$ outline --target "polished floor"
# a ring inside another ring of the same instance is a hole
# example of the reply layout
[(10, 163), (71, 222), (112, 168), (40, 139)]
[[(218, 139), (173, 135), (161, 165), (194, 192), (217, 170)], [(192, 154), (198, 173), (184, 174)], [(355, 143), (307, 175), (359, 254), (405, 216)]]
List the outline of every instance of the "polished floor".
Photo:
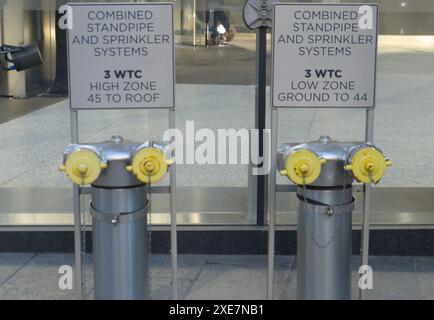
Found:
[[(266, 256), (184, 255), (179, 256), (179, 299), (208, 299), (223, 300), (266, 299)], [(0, 300), (13, 299), (74, 299), (74, 290), (59, 290), (59, 267), (63, 265), (73, 265), (73, 254), (0, 253)], [(381, 257), (370, 257), (370, 264), (373, 269), (373, 289), (368, 291), (366, 299), (434, 299), (434, 257), (397, 257), (393, 256)], [(277, 256), (275, 268), (274, 299), (296, 299), (296, 259), (292, 256)], [(150, 263), (151, 269), (151, 299), (171, 299), (170, 277), (170, 257), (166, 255), (153, 255)], [(91, 255), (86, 255), (84, 293), (86, 299), (93, 299), (92, 260)], [(357, 268), (359, 257), (353, 256), (353, 272), (352, 299), (358, 299)]]
[(66, 98), (60, 97), (35, 97), (24, 99), (19, 99), (1, 98), (0, 96), (0, 124), (1, 124), (19, 117), (42, 108), (53, 104), (60, 101), (64, 100)]

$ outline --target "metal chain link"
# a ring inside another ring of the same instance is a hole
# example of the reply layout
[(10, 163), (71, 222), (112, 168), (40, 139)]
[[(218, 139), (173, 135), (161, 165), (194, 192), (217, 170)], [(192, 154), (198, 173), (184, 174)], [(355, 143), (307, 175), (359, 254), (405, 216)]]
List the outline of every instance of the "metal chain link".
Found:
[[(340, 216), (339, 219), (334, 219), (336, 220), (332, 236), (327, 243), (323, 244), (320, 243), (317, 239), (314, 232), (312, 226), (310, 232), (313, 240), (316, 245), (321, 248), (326, 248), (334, 239), (336, 235), (336, 231), (339, 224)], [(303, 173), (302, 177), (303, 181), (302, 180), (304, 202), (307, 203), (307, 189), (305, 180), (305, 176)], [(328, 206), (326, 212), (324, 213), (330, 216), (335, 215), (332, 210), (330, 206)], [(345, 191), (346, 187), (344, 183), (343, 190)], [(312, 220), (310, 219), (309, 218), (309, 214), (308, 216), (308, 222)]]
[[(337, 230), (339, 225), (340, 220), (343, 213), (339, 213), (341, 214), (334, 214), (332, 215), (336, 217), (335, 219), (335, 223), (333, 227), (334, 228), (333, 231), (332, 235), (328, 241), (324, 244), (320, 243), (316, 237), (313, 228), (313, 226), (310, 227), (310, 232), (313, 240), (316, 245), (321, 248), (325, 248), (329, 246), (333, 241), (335, 239)], [(312, 219), (309, 218), (310, 215), (308, 215), (308, 222), (312, 222)], [(328, 211), (330, 208), (331, 207), (328, 207)]]

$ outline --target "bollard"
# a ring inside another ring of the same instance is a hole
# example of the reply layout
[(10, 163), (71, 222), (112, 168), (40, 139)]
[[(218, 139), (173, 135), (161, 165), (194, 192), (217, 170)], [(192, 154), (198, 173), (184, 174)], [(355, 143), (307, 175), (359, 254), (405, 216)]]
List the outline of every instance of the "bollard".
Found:
[(281, 174), (288, 177), (297, 187), (298, 204), (297, 209), (298, 218), (297, 229), (297, 299), (351, 299), (351, 267), (352, 245), (352, 213), (355, 204), (353, 196), (352, 184), (355, 180), (366, 183), (378, 183), (391, 163), (376, 145), (369, 143), (341, 143), (333, 141), (329, 136), (323, 136), (317, 141), (301, 144), (282, 144), (279, 148), (277, 158), (277, 165)]
[(64, 161), (60, 169), (65, 172), (71, 181), (81, 186), (91, 184), (91, 200), (90, 207), (93, 228), (92, 237), (95, 299), (149, 299), (149, 275), (148, 264), (150, 252), (148, 247), (147, 226), (147, 216), (149, 212), (149, 184), (159, 181), (165, 176), (170, 162), (164, 158), (164, 154), (166, 146), (148, 142), (143, 144), (126, 141), (120, 136), (114, 136), (110, 141), (94, 144), (72, 144), (64, 152)]

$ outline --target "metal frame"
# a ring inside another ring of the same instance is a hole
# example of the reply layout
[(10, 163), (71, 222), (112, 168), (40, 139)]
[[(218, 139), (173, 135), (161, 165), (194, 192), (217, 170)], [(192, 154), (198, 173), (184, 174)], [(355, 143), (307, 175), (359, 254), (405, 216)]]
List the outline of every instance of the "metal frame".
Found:
[[(257, 29), (256, 38), (257, 55), (256, 60), (256, 75), (257, 79), (255, 99), (255, 128), (259, 130), (258, 140), (259, 138), (259, 145), (258, 156), (264, 158), (264, 131), (266, 127), (266, 47), (267, 27), (261, 27)], [(256, 224), (263, 227), (265, 220), (265, 204), (266, 182), (265, 175), (258, 175), (250, 177), (255, 181), (256, 193), (253, 198), (256, 199)], [(261, 166), (265, 166), (264, 161)]]
[[(292, 185), (276, 185), (277, 136), (278, 128), (278, 109), (304, 109), (313, 107), (277, 107), (273, 106), (273, 92), (271, 88), (270, 98), (271, 112), (271, 160), (269, 177), (268, 214), (268, 258), (267, 281), (267, 299), (272, 301), (273, 297), (274, 271), (275, 242), (276, 222), (276, 192), (295, 192), (296, 188)], [(363, 196), (363, 219), (361, 229), (361, 246), (360, 251), (361, 265), (367, 265), (369, 257), (369, 240), (370, 222), (371, 200), (371, 184), (364, 183), (362, 188)], [(374, 79), (374, 86), (373, 107), (319, 107), (326, 109), (346, 108), (347, 109), (366, 109), (365, 135), (365, 142), (373, 142), (374, 130), (374, 112), (376, 97), (376, 73)], [(376, 23), (377, 36), (375, 43), (376, 52), (375, 61), (375, 71), (377, 67), (378, 33), (378, 4), (365, 4), (377, 6)], [(359, 289), (359, 300), (363, 300), (366, 296), (366, 290)], [(272, 28), (272, 45), (274, 50), (274, 28)], [(273, 70), (274, 60), (274, 55), (272, 54), (271, 70)], [(357, 5), (355, 4), (327, 4), (330, 5)], [(275, 13), (274, 7), (279, 4), (273, 5), (273, 22)], [(313, 5), (327, 5), (322, 3)], [(271, 86), (273, 89), (273, 76)], [(299, 5), (296, 2), (291, 5)], [(283, 4), (287, 6), (292, 4)]]
[[(171, 257), (172, 289), (172, 299), (178, 300), (178, 263), (177, 256), (178, 252), (177, 247), (177, 222), (176, 199), (176, 164), (174, 163), (169, 168), (170, 181), (169, 186), (156, 187), (154, 193), (170, 193), (170, 223), (171, 245), (170, 251)], [(73, 186), (73, 203), (74, 225), (74, 244), (75, 266), (75, 287), (76, 299), (83, 300), (83, 286), (82, 244), (81, 231), (87, 227), (82, 224), (81, 215), (81, 194), (89, 193), (90, 188), (86, 187), (82, 187), (75, 184)], [(146, 110), (153, 109), (164, 109), (168, 110), (169, 129), (175, 129), (175, 85), (176, 81), (175, 70), (175, 45), (173, 19), (173, 3), (146, 3), (146, 5), (158, 5), (163, 4), (172, 6), (172, 45), (173, 55), (172, 59), (173, 73), (173, 107), (129, 108), (92, 108), (87, 109), (73, 108), (71, 104), (71, 99), (69, 99), (70, 112), (71, 116), (71, 144), (79, 143), (79, 134), (78, 111), (95, 110), (121, 110), (142, 109)], [(69, 31), (68, 29), (66, 34), (67, 48), (68, 70), (68, 84), (69, 94), (71, 94), (70, 67), (69, 60), (70, 55), (69, 50)], [(103, 3), (74, 3), (74, 5), (106, 5)], [(133, 5), (134, 3), (116, 3), (122, 5)], [(173, 136), (170, 142), (173, 144), (175, 137)], [(172, 150), (172, 156), (175, 157), (175, 150)], [(135, 3), (138, 4), (145, 4), (143, 3)]]
[[(255, 127), (259, 132), (258, 138), (259, 142), (258, 149), (258, 157), (265, 159), (264, 144), (264, 132), (266, 128), (266, 65), (267, 55), (266, 51), (267, 41), (267, 31), (270, 27), (271, 21), (270, 16), (269, 5), (272, 4), (270, 0), (261, 0), (261, 4), (257, 3), (252, 4), (256, 0), (246, 0), (244, 4), (242, 17), (245, 24), (250, 30), (256, 30), (256, 75), (255, 98)], [(250, 160), (248, 171), (248, 192), (249, 196), (248, 209), (248, 214), (251, 219), (254, 214), (253, 220), (257, 226), (265, 226), (265, 209), (267, 205), (266, 191), (267, 179), (266, 175), (253, 175), (252, 170), (253, 166)], [(254, 8), (256, 16), (253, 21), (249, 21), (247, 8)], [(257, 163), (255, 166), (264, 168), (265, 162), (261, 164)], [(251, 143), (250, 138), (249, 151), (251, 155)], [(264, 17), (263, 13), (267, 14)]]

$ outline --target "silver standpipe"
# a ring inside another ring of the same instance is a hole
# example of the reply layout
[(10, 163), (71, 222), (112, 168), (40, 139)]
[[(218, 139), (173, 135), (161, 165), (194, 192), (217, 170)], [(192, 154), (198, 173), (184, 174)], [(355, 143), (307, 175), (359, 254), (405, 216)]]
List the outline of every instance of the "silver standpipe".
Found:
[(279, 147), (277, 165), (281, 174), (286, 176), (297, 186), (298, 208), (297, 243), (297, 299), (351, 299), (351, 267), (352, 245), (352, 212), (355, 205), (353, 196), (352, 185), (355, 179), (361, 182), (377, 183), (385, 173), (387, 167), (391, 164), (389, 160), (385, 159), (381, 150), (373, 144), (361, 143), (341, 143), (333, 141), (329, 136), (323, 136), (317, 141), (301, 144), (284, 144)]
[(148, 264), (150, 254), (148, 246), (147, 227), (147, 217), (150, 205), (149, 196), (149, 184), (162, 179), (168, 170), (168, 162), (164, 158), (164, 150), (167, 146), (147, 142), (143, 144), (126, 141), (120, 136), (114, 136), (110, 141), (94, 144), (72, 144), (64, 151), (64, 162), (61, 168), (67, 175), (70, 180), (79, 185), (91, 184), (91, 198), (90, 209), (92, 217), (93, 230), (92, 234), (95, 299), (150, 299), (149, 271)]

